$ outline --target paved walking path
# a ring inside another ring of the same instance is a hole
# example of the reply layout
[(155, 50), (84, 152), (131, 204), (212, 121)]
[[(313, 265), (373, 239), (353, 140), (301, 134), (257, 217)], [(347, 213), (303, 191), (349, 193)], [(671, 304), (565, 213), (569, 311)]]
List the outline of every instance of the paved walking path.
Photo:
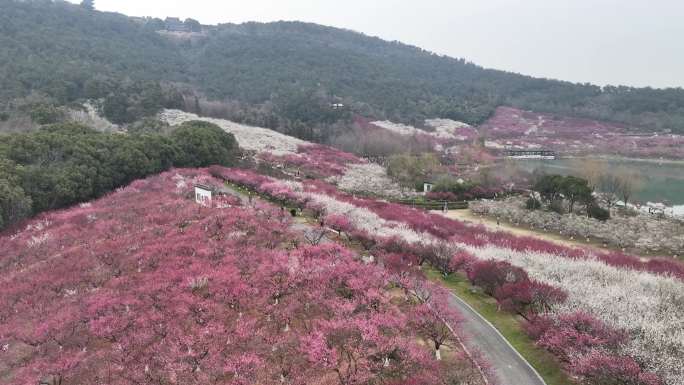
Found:
[(466, 345), (477, 349), (491, 366), (498, 380), (499, 385), (545, 385), (544, 381), (538, 374), (527, 362), (492, 325), (464, 301), (455, 295), (450, 298), (450, 304), (459, 311), (466, 321), (458, 326), (467, 338)]

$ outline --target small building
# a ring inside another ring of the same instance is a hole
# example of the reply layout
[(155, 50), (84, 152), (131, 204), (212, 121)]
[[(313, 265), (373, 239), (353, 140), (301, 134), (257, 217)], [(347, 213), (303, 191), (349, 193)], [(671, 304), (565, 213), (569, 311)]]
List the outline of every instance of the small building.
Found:
[(195, 185), (195, 202), (201, 205), (207, 206), (211, 205), (212, 200), (214, 191), (214, 189), (205, 185), (201, 185), (197, 184), (199, 185)]
[(344, 104), (340, 103), (335, 103), (331, 104), (332, 109), (337, 110), (342, 109), (346, 106)]
[[(423, 194), (427, 194), (433, 192), (437, 179), (429, 179), (426, 181), (424, 181), (423, 186)], [(465, 180), (461, 178), (457, 178), (456, 181), (457, 184), (461, 185), (465, 184)]]

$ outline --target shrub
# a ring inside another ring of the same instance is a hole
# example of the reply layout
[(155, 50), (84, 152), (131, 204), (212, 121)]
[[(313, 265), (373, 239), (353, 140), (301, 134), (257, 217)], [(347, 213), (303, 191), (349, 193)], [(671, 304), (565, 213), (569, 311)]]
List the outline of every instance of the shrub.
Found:
[(550, 329), (555, 327), (554, 319), (548, 316), (537, 316), (527, 320), (523, 325), (524, 330), (529, 337), (535, 341), (537, 341)]
[(531, 337), (537, 340), (538, 344), (551, 352), (565, 362), (570, 363), (576, 357), (588, 354), (595, 349), (603, 349), (607, 351), (616, 351), (625, 342), (627, 335), (623, 332), (610, 327), (600, 320), (586, 313), (579, 312), (565, 314), (554, 320), (544, 317), (536, 317), (526, 328)]
[(29, 113), (32, 120), (36, 123), (42, 125), (53, 124), (59, 122), (63, 117), (63, 111), (53, 105), (49, 104), (37, 104), (31, 108)]
[(450, 192), (431, 192), (425, 195), (428, 200), (439, 201), (454, 201), (458, 200), (458, 197), (454, 194)]
[(169, 124), (154, 118), (146, 118), (129, 126), (127, 130), (129, 134), (133, 135), (152, 134), (156, 134), (167, 133), (170, 129)]
[(537, 210), (541, 208), (542, 206), (541, 202), (537, 199), (533, 197), (529, 197), (527, 200), (525, 205), (526, 209), (531, 210)]
[(589, 217), (597, 219), (601, 221), (605, 221), (609, 219), (610, 219), (610, 214), (609, 210), (602, 208), (599, 206), (595, 204), (588, 206), (587, 212), (588, 210), (588, 215)]
[(524, 270), (514, 266), (507, 262), (503, 261), (488, 260), (475, 263), (468, 273), (468, 278), (473, 284), (482, 288), (486, 294), (493, 295), (498, 288), (508, 283), (514, 283), (528, 280), (527, 274)]
[(555, 200), (551, 201), (548, 206), (550, 210), (554, 212), (562, 215), (564, 212), (563, 202), (560, 198)]
[(351, 232), (353, 229), (353, 227), (349, 220), (346, 216), (336, 214), (332, 214), (325, 217), (323, 222), (329, 227), (341, 234)]
[(623, 384), (636, 385), (658, 385), (663, 384), (655, 374), (643, 372), (638, 363), (629, 357), (606, 354), (599, 351), (592, 351), (591, 353), (575, 360), (569, 368), (569, 371), (580, 377), (582, 384), (601, 385)]
[(453, 256), (450, 262), (449, 266), (452, 272), (461, 271), (468, 272), (477, 261), (476, 257), (466, 251), (460, 250)]
[(508, 311), (514, 312), (526, 318), (532, 315), (550, 311), (553, 305), (563, 302), (567, 298), (567, 294), (563, 291), (547, 284), (535, 281), (522, 280), (518, 282), (505, 284), (496, 290), (494, 295), (502, 308)]

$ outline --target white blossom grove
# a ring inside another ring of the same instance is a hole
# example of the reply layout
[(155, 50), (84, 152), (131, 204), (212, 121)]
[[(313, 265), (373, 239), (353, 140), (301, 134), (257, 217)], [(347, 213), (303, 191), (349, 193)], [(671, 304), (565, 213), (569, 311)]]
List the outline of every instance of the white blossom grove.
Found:
[(87, 102), (83, 104), (84, 110), (76, 109), (69, 109), (68, 112), (69, 119), (74, 122), (89, 126), (99, 131), (106, 132), (115, 132), (120, 130), (119, 126), (110, 122), (105, 118), (101, 117), (91, 102)]
[(595, 260), (571, 259), (555, 255), (533, 252), (522, 252), (491, 246), (478, 248), (461, 245), (479, 258), (503, 260), (526, 270), (533, 278), (563, 289), (568, 293), (568, 301), (556, 307), (555, 312), (564, 313), (581, 310), (589, 313), (614, 327), (626, 330), (630, 333), (630, 341), (624, 352), (645, 364), (646, 368), (661, 375), (668, 385), (684, 385), (684, 284), (681, 280), (628, 269), (612, 267)]
[(385, 220), (369, 209), (357, 206), (350, 203), (339, 200), (334, 197), (325, 194), (309, 192), (305, 192), (304, 186), (300, 182), (279, 180), (270, 178), (273, 184), (277, 185), (284, 189), (288, 189), (292, 191), (303, 200), (310, 201), (323, 207), (328, 214), (342, 215), (349, 219), (354, 227), (380, 237), (400, 237), (405, 240), (412, 243), (434, 243), (440, 240), (426, 233), (420, 233), (410, 229), (407, 224), (399, 222)]
[[(297, 154), (302, 146), (306, 147), (314, 144), (268, 129), (243, 125), (223, 119), (208, 118), (177, 110), (165, 110), (160, 115), (160, 119), (171, 125), (179, 125), (185, 122), (197, 120), (204, 121), (215, 124), (235, 136), (241, 148), (258, 153), (265, 153), (277, 156)], [(328, 179), (343, 191), (368, 193), (396, 198), (412, 195), (389, 178), (386, 169), (379, 165), (370, 163), (354, 163), (345, 165), (346, 169), (343, 175)]]
[(367, 193), (394, 198), (398, 198), (415, 195), (415, 193), (402, 188), (389, 177), (385, 168), (373, 163), (363, 163), (359, 164), (349, 164), (345, 173), (341, 176), (335, 176), (328, 179), (328, 181), (338, 186), (338, 188), (345, 191)]
[[(531, 277), (564, 290), (569, 294), (565, 303), (556, 306), (553, 312), (559, 314), (581, 311), (591, 314), (613, 327), (629, 331), (630, 339), (623, 352), (641, 362), (647, 370), (658, 373), (668, 385), (684, 385), (684, 370), (682, 366), (684, 354), (684, 283), (678, 279), (630, 269), (614, 267), (593, 259), (574, 259), (546, 253), (528, 251), (520, 252), (509, 248), (490, 246), (476, 247), (461, 243), (451, 245), (467, 250), (480, 259), (504, 260), (527, 271)], [(412, 230), (407, 223), (385, 220), (368, 208), (358, 206), (321, 193), (305, 192), (301, 184), (294, 186), (288, 182), (290, 188), (294, 187), (300, 198), (309, 200), (324, 207), (328, 214), (344, 215), (357, 228), (368, 232), (377, 237), (399, 237), (412, 244), (439, 244), (445, 241), (430, 234)]]
[[(429, 119), (424, 122), (429, 126), (435, 129), (434, 135), (440, 138), (449, 139), (466, 140), (470, 136), (477, 134), (477, 129), (463, 122), (447, 119)], [(466, 133), (471, 135), (462, 135)]]
[(595, 219), (580, 215), (562, 215), (541, 210), (531, 211), (524, 208), (524, 199), (517, 196), (500, 201), (493, 201), (489, 200), (471, 203), (471, 208), (474, 213), (498, 217), (532, 226), (579, 237), (598, 239), (621, 248), (632, 248), (649, 252), (655, 252), (673, 254), (680, 254), (684, 252), (684, 233), (681, 221), (671, 218), (659, 218), (653, 215), (643, 214), (632, 216), (614, 215), (610, 221), (603, 222)]
[(399, 237), (411, 243), (415, 243), (430, 244), (439, 242), (439, 240), (429, 234), (417, 232), (409, 228), (407, 224), (399, 222), (385, 220), (366, 208), (359, 207), (349, 203), (341, 201), (327, 195), (312, 193), (301, 193), (301, 196), (323, 206), (328, 214), (332, 214), (343, 215), (348, 218), (355, 228), (365, 231), (378, 237)]
[(264, 152), (269, 152), (276, 155), (296, 154), (299, 146), (309, 144), (308, 142), (264, 128), (243, 125), (226, 120), (202, 117), (198, 115), (177, 110), (165, 110), (160, 115), (160, 119), (171, 125), (178, 125), (190, 121), (199, 120), (215, 124), (228, 132), (233, 134), (241, 147), (246, 150), (255, 151), (259, 153)]
[(426, 120), (426, 124), (434, 129), (433, 132), (419, 129), (415, 127), (389, 121), (380, 121), (372, 122), (373, 125), (387, 130), (397, 134), (406, 136), (421, 135), (426, 135), (441, 139), (466, 139), (464, 138), (459, 138), (458, 129), (469, 129), (475, 131), (468, 124), (448, 119), (432, 119), (430, 120)]
[(389, 121), (377, 121), (370, 123), (373, 125), (382, 128), (400, 135), (410, 136), (418, 134), (428, 134), (426, 131), (420, 130), (412, 126), (393, 122)]

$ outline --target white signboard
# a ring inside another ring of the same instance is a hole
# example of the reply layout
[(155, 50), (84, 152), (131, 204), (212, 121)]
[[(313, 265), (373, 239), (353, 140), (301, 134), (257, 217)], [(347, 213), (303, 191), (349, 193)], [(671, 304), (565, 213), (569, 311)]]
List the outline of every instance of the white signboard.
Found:
[(206, 188), (199, 186), (195, 186), (195, 198), (197, 203), (203, 205), (207, 206), (211, 204), (212, 196), (212, 191)]

